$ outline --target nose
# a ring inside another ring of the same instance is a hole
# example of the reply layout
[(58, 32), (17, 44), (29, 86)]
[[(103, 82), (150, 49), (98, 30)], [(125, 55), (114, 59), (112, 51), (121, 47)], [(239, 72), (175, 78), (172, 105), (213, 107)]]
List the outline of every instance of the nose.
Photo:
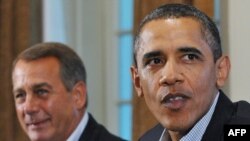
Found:
[(164, 85), (169, 86), (178, 84), (184, 81), (183, 80), (183, 79), (181, 71), (182, 71), (180, 66), (175, 62), (171, 61), (168, 61), (162, 69), (161, 74), (161, 79), (160, 77), (159, 83), (160, 85)]
[(27, 96), (25, 102), (23, 106), (23, 109), (25, 114), (32, 115), (39, 112), (39, 104), (35, 97), (33, 96)]

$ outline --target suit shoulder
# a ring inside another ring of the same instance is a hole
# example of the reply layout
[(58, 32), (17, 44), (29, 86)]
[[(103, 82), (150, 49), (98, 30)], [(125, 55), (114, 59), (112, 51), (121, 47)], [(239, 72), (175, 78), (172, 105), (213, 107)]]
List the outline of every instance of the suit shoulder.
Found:
[(89, 114), (89, 120), (87, 124), (85, 129), (82, 134), (79, 141), (127, 141), (111, 133), (102, 125), (98, 123), (95, 120), (92, 116), (93, 115)]
[(250, 124), (250, 103), (249, 103), (245, 101), (239, 101), (234, 103), (235, 108), (235, 112), (233, 118), (232, 123), (239, 124)]
[(237, 110), (237, 116), (250, 117), (250, 103), (249, 103), (245, 101), (239, 101), (233, 104), (236, 105), (237, 109), (236, 112)]
[(155, 141), (159, 140), (162, 133), (164, 129), (164, 128), (161, 124), (157, 124), (157, 125), (150, 129), (140, 137), (139, 141)]
[(99, 126), (97, 130), (99, 133), (98, 132), (99, 136), (99, 140), (102, 141), (112, 141), (110, 140), (115, 141), (127, 141), (111, 133), (103, 126), (99, 124), (98, 126)]

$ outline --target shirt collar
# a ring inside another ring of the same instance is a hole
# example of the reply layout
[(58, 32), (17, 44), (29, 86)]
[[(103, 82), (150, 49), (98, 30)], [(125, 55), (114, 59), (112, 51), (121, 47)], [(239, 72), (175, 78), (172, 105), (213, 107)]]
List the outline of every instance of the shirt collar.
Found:
[(160, 138), (159, 141), (167, 141), (168, 135), (166, 129), (167, 128), (165, 128), (162, 133)]
[(89, 116), (87, 112), (85, 112), (85, 113), (77, 127), (70, 136), (67, 140), (68, 141), (77, 141), (79, 140), (81, 135), (86, 127), (87, 123), (89, 119)]
[[(211, 119), (215, 109), (215, 107), (217, 103), (219, 95), (219, 92), (218, 92), (209, 110), (195, 125), (187, 134), (180, 139), (180, 141), (197, 141), (202, 139), (203, 134), (204, 134), (209, 123)], [(167, 138), (169, 138), (169, 136), (166, 129), (164, 129), (159, 140), (160, 141), (167, 141)]]

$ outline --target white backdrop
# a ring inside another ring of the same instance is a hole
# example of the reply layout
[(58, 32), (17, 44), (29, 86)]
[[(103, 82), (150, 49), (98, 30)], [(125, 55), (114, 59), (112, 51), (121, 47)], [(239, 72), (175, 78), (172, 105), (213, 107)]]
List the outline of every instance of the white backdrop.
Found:
[(242, 99), (250, 102), (250, 45), (250, 8), (249, 10), (250, 0), (221, 0), (221, 25), (222, 33), (223, 45), (225, 49), (228, 53), (231, 59), (231, 72), (227, 90), (228, 90), (228, 94), (234, 102)]
[(118, 134), (118, 107), (117, 103), (118, 99), (118, 66), (117, 57), (118, 53), (117, 36), (118, 19), (117, 15), (118, 11), (117, 0), (44, 0), (44, 41), (59, 41), (67, 44), (75, 50), (83, 60), (87, 71), (87, 80), (89, 104), (88, 111), (92, 113), (97, 120), (99, 122), (105, 125), (112, 133)]

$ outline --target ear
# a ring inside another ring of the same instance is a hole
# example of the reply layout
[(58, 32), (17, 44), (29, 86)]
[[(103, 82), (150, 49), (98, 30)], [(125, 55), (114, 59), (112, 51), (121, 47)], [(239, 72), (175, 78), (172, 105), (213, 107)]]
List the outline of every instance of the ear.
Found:
[(139, 76), (137, 67), (133, 66), (132, 65), (130, 69), (131, 71), (132, 79), (134, 87), (137, 93), (138, 97), (143, 97), (144, 96), (143, 91), (141, 87), (140, 77)]
[(225, 82), (227, 79), (229, 75), (230, 68), (231, 66), (230, 61), (228, 57), (229, 56), (223, 56), (219, 58), (216, 63), (216, 75), (217, 79), (216, 84), (218, 88), (222, 87), (225, 83)]
[(79, 109), (86, 108), (85, 106), (87, 101), (87, 91), (86, 84), (82, 81), (80, 81), (76, 83), (72, 91), (73, 98), (74, 104), (78, 110)]

